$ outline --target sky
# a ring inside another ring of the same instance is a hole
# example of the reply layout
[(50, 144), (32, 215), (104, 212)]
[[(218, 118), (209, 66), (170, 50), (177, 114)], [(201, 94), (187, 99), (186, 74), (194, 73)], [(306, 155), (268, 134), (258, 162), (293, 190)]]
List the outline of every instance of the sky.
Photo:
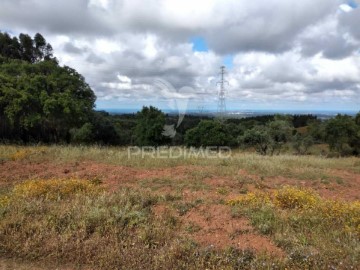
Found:
[(162, 109), (173, 109), (174, 100), (186, 101), (190, 110), (216, 110), (220, 66), (226, 66), (226, 104), (228, 110), (299, 110), (360, 111), (360, 105), (360, 2), (336, 0), (304, 0), (298, 1), (282, 0), (149, 0), (0, 0), (0, 30), (17, 36), (21, 32), (33, 35), (39, 31), (51, 43), (60, 64), (71, 66), (83, 75), (97, 96), (97, 109), (139, 109), (143, 106), (152, 105)]

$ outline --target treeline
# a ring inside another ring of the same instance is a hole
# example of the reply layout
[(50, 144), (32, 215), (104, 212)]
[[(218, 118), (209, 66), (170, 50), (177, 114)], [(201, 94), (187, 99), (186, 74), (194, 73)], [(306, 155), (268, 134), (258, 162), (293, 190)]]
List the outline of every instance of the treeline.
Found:
[(71, 68), (66, 66), (60, 66), (56, 59), (52, 57), (52, 48), (40, 34), (36, 34), (34, 39), (24, 34), (11, 38), (7, 33), (0, 33), (0, 138), (4, 141), (36, 142), (55, 143), (71, 141), (71, 130), (79, 127), (88, 122), (93, 117), (95, 97), (94, 93), (81, 75)]
[(154, 107), (144, 107), (138, 114), (116, 115), (94, 110), (96, 96), (83, 77), (75, 70), (67, 66), (60, 66), (53, 54), (52, 47), (41, 34), (36, 34), (33, 38), (23, 33), (16, 37), (11, 37), (8, 33), (0, 33), (0, 138), (1, 142), (22, 143), (61, 143), (84, 144), (152, 146), (173, 145), (185, 145), (190, 147), (223, 146), (249, 148), (263, 155), (271, 155), (279, 153), (289, 147), (298, 154), (307, 154), (313, 144), (327, 144), (336, 155), (360, 155), (360, 113), (355, 117), (340, 115), (326, 121), (320, 121), (315, 115), (268, 115), (237, 119), (219, 120), (203, 116), (186, 116), (180, 125), (176, 128), (179, 116), (175, 115), (167, 115)]
[(18, 37), (12, 37), (7, 33), (0, 33), (0, 55), (8, 59), (16, 59), (26, 61), (30, 63), (35, 63), (40, 61), (53, 59), (53, 49), (51, 45), (47, 43), (44, 37), (38, 32), (33, 38), (26, 34), (21, 33)]

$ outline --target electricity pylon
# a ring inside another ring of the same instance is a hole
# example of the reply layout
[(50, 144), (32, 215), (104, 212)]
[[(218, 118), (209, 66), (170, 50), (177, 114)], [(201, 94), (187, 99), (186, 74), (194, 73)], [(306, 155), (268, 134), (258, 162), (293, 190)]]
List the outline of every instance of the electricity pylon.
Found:
[(226, 113), (226, 101), (225, 96), (226, 92), (225, 88), (225, 84), (228, 84), (229, 86), (229, 82), (224, 79), (225, 73), (226, 73), (225, 68), (225, 66), (221, 66), (220, 69), (220, 73), (221, 79), (218, 83), (217, 81), (217, 85), (220, 85), (220, 89), (218, 95), (218, 111), (217, 109), (218, 116), (221, 120), (222, 119), (225, 117)]

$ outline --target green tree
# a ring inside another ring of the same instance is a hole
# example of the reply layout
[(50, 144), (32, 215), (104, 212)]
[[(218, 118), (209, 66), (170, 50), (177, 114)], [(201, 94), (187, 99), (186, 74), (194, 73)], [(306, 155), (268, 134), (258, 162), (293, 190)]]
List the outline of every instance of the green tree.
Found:
[(291, 126), (291, 118), (289, 117), (288, 119), (282, 120), (276, 120), (268, 123), (267, 125), (269, 134), (271, 138), (272, 142), (272, 146), (271, 148), (273, 152), (271, 154), (275, 152), (280, 153), (281, 149), (285, 144), (291, 140), (291, 137), (293, 129)]
[(355, 122), (359, 127), (360, 125), (360, 111), (355, 117)]
[(169, 139), (163, 136), (162, 134), (165, 123), (165, 114), (158, 109), (154, 107), (150, 106), (151, 107), (143, 107), (141, 111), (137, 113), (137, 122), (134, 133), (135, 137), (135, 141), (136, 145), (143, 146), (154, 146), (156, 147), (169, 142)]
[(297, 154), (302, 155), (307, 154), (309, 149), (313, 144), (314, 146), (314, 140), (311, 136), (307, 135), (303, 135), (299, 133), (296, 133), (293, 137), (292, 145)]
[(33, 63), (35, 62), (35, 58), (34, 42), (32, 38), (29, 35), (21, 33), (19, 36), (19, 39), (21, 48), (21, 52), (22, 60), (24, 60), (28, 62)]
[(36, 34), (33, 40), (29, 35), (21, 33), (18, 38), (16, 37), (12, 37), (7, 33), (0, 33), (0, 55), (6, 58), (11, 59), (17, 59), (26, 61), (32, 63), (39, 62), (43, 60), (49, 60), (53, 59), (53, 50), (51, 44), (47, 43), (44, 37), (39, 33)]
[(346, 115), (339, 115), (331, 119), (326, 122), (325, 130), (326, 132), (326, 140), (329, 145), (331, 150), (338, 152), (341, 155), (345, 155), (352, 154), (357, 151), (357, 147), (359, 143), (360, 138), (359, 127), (356, 123), (354, 118), (350, 116)]
[(71, 138), (71, 142), (78, 144), (89, 144), (94, 142), (94, 128), (92, 124), (90, 123), (86, 123), (80, 128), (74, 128), (70, 130)]
[(34, 37), (34, 42), (35, 46), (34, 51), (34, 58), (36, 62), (38, 62), (42, 60), (48, 60), (52, 59), (53, 55), (53, 50), (51, 45), (47, 43), (44, 37), (39, 33), (37, 33)]
[(195, 128), (191, 129), (186, 132), (184, 141), (187, 146), (203, 147), (210, 146), (230, 146), (234, 145), (235, 141), (226, 127), (226, 125), (216, 120), (202, 120)]
[(325, 127), (326, 125), (320, 120), (319, 120), (315, 119), (317, 120), (312, 120), (308, 121), (308, 133), (313, 139), (315, 143), (325, 143), (326, 132)]
[(256, 126), (249, 130), (245, 131), (244, 135), (239, 137), (239, 143), (245, 146), (249, 146), (254, 147), (256, 151), (262, 155), (272, 155), (276, 152), (279, 154), (283, 145), (290, 141), (291, 136), (293, 128), (291, 126), (288, 119), (280, 118), (286, 120), (279, 120), (279, 118), (275, 118), (276, 120), (269, 122), (263, 126)]
[(8, 60), (0, 66), (0, 114), (5, 118), (10, 130), (20, 136), (22, 140), (27, 141), (30, 139), (56, 142), (69, 140), (69, 130), (75, 127), (79, 127), (85, 123), (94, 106), (95, 96), (93, 92), (82, 76), (73, 69), (66, 67), (61, 67), (54, 61), (44, 61), (34, 64), (28, 62), (17, 60)]
[(239, 143), (245, 146), (255, 147), (256, 152), (262, 155), (266, 155), (272, 152), (273, 141), (269, 133), (269, 130), (267, 126), (256, 126), (250, 130), (246, 130), (243, 136), (239, 137)]

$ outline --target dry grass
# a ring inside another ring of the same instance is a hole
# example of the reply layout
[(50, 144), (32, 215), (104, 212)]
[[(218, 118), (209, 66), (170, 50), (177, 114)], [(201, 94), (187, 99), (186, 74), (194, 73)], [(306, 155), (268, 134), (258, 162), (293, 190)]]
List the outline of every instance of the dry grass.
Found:
[[(294, 185), (299, 185), (297, 179), (310, 183), (322, 181), (341, 181), (339, 177), (332, 174), (337, 170), (351, 174), (360, 174), (360, 158), (342, 158), (330, 159), (319, 156), (299, 156), (285, 155), (266, 157), (234, 150), (231, 158), (226, 160), (199, 158), (180, 159), (128, 158), (126, 149), (113, 147), (88, 147), (54, 146), (28, 147), (0, 145), (0, 162), (19, 165), (33, 163), (50, 162), (57, 165), (86, 161), (130, 167), (144, 172), (160, 169), (168, 174), (150, 174), (145, 178), (138, 178), (131, 189), (122, 187), (109, 192), (99, 183), (63, 174), (70, 179), (38, 179), (34, 180), (20, 179), (0, 187), (0, 257), (53, 266), (68, 266), (74, 269), (310, 269), (355, 269), (360, 263), (360, 206), (358, 202), (347, 202), (323, 199), (311, 189), (300, 189), (291, 187), (270, 191), (266, 186), (271, 178), (282, 177), (295, 180)], [(285, 257), (279, 258), (249, 250), (240, 250), (230, 247), (224, 250), (196, 245), (187, 235), (202, 229), (196, 223), (185, 226), (180, 222), (186, 214), (200, 206), (205, 208), (210, 204), (224, 203), (231, 194), (245, 194), (229, 202), (234, 218), (248, 218), (258, 233), (265, 234), (286, 253)], [(169, 210), (159, 215), (154, 213), (154, 206), (167, 206)], [(173, 175), (167, 172), (177, 172), (177, 166), (181, 166), (181, 175)], [(184, 191), (195, 194), (186, 199)], [(202, 198), (196, 198), (197, 194), (207, 194)], [(259, 191), (247, 192), (255, 188)]]
[(283, 155), (270, 157), (234, 150), (230, 159), (217, 159), (197, 157), (172, 159), (154, 158), (147, 156), (144, 158), (138, 157), (134, 157), (129, 158), (127, 149), (122, 147), (79, 146), (51, 146), (31, 147), (0, 145), (0, 160), (29, 160), (38, 162), (50, 160), (61, 163), (80, 161), (93, 161), (102, 163), (120, 165), (141, 168), (161, 168), (179, 166), (193, 165), (204, 166), (210, 169), (216, 169), (220, 175), (232, 175), (240, 169), (243, 169), (251, 173), (269, 177), (274, 176), (282, 176), (308, 180), (309, 179), (319, 179), (322, 177), (332, 178), (330, 170), (347, 170), (356, 173), (360, 173), (360, 159), (355, 157), (341, 158), (326, 158), (322, 156), (297, 156), (285, 154)]
[[(55, 265), (71, 265), (76, 268), (111, 269), (231, 269), (245, 268), (251, 269), (267, 268), (276, 263), (280, 267), (282, 262), (275, 261), (266, 256), (257, 256), (249, 250), (241, 251), (233, 249), (219, 250), (202, 248), (177, 234), (179, 224), (176, 218), (167, 214), (157, 218), (152, 214), (151, 207), (159, 201), (164, 199), (142, 192), (123, 189), (115, 193), (97, 192), (88, 194), (80, 192), (77, 188), (65, 193), (77, 196), (58, 196), (58, 190), (68, 190), (69, 185), (73, 187), (72, 180), (52, 182), (38, 180), (33, 187), (34, 182), (27, 182), (14, 187), (13, 191), (8, 194), (9, 200), (0, 206), (0, 255), (4, 257), (16, 258), (46, 265), (51, 262)], [(51, 187), (44, 197), (42, 191), (40, 197), (37, 190), (44, 185)], [(21, 196), (28, 193), (32, 196)]]
[(234, 212), (239, 211), (251, 219), (252, 223), (260, 232), (271, 236), (278, 245), (287, 251), (292, 262), (305, 268), (312, 269), (316, 268), (345, 269), (352, 269), (356, 268), (360, 261), (360, 202), (347, 202), (323, 199), (313, 191), (308, 189), (299, 189), (291, 187), (285, 187), (273, 193), (249, 193), (238, 198), (227, 202), (235, 208)]

